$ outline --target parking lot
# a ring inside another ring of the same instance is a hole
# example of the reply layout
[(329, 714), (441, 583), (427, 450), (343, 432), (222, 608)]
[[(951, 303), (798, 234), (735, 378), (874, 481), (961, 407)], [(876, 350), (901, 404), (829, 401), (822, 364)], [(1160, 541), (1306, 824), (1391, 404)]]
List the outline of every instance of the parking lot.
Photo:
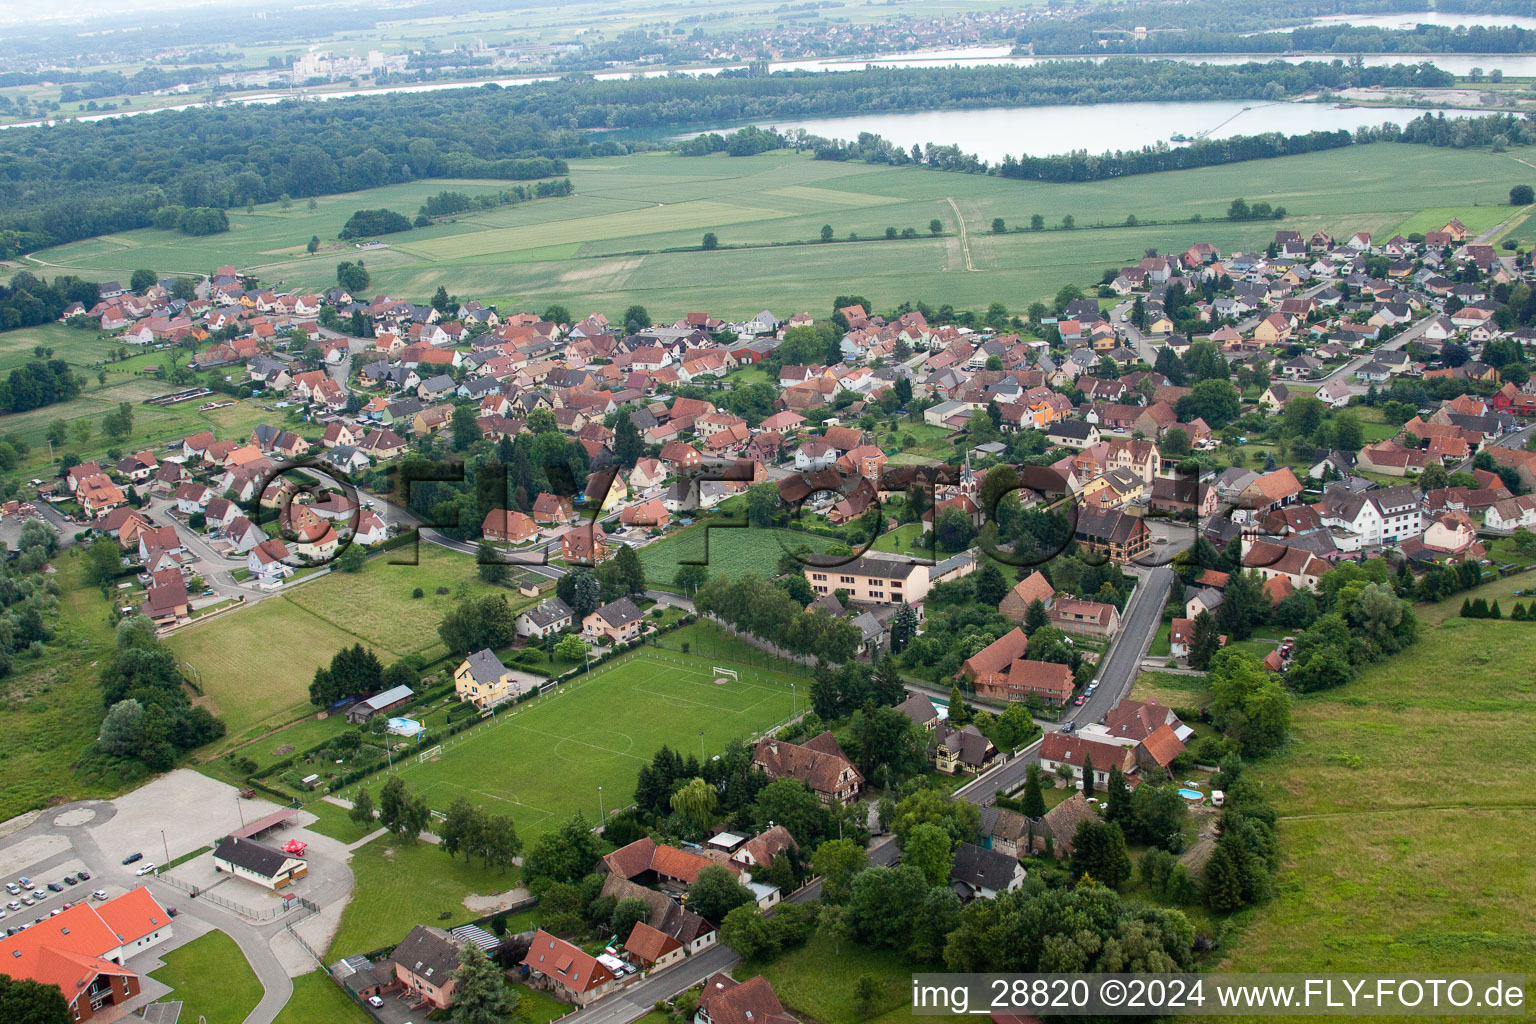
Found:
[(88, 831), (105, 856), (119, 860), (135, 852), (142, 853), (145, 861), (161, 864), (213, 843), (219, 838), (278, 809), (276, 804), (263, 800), (241, 800), (230, 786), (188, 770), (177, 770), (112, 802), (116, 813), (87, 824)]
[[(44, 898), (14, 911), (5, 905), (22, 897), (0, 890), (0, 927), (29, 925), (65, 904), (91, 900), (93, 891), (102, 890), (110, 898), (144, 885), (164, 907), (177, 910), (172, 939), (129, 965), (144, 974), (158, 967), (158, 956), (213, 928), (233, 937), (263, 985), (263, 1018), (269, 1021), (291, 992), (291, 978), (314, 969), (315, 963), (284, 928), (291, 924), (316, 949), (328, 946), (353, 885), (346, 844), (301, 827), (313, 817), (301, 810), (293, 823), (264, 833), (259, 840), (279, 847), (290, 838), (307, 842), (309, 874), (278, 895), (252, 882), (213, 872), (211, 851), (189, 859), (170, 872), (183, 886), (172, 885), (161, 872), (138, 876), (135, 869), (152, 864), (161, 868), (170, 860), (215, 844), (225, 835), (280, 809), (268, 801), (239, 799), (233, 786), (180, 769), (116, 800), (87, 800), (22, 816), (0, 825), (0, 886), (27, 876), (32, 883), (26, 894), (42, 887)], [(168, 994), (164, 986), (146, 977), (142, 993), (129, 1006), (137, 1007)], [(302, 897), (321, 909), (317, 914), (283, 903), (283, 894)], [(193, 898), (186, 886), (209, 887), (218, 900)], [(62, 880), (85, 869), (92, 877), (71, 887)], [(131, 865), (121, 863), (134, 852), (143, 856)], [(61, 885), (62, 893), (46, 889), (49, 882)]]

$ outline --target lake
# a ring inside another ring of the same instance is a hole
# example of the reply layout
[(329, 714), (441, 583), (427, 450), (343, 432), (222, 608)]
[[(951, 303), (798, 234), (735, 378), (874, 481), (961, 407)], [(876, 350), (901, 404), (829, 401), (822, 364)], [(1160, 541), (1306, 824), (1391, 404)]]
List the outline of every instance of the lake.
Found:
[(1386, 29), (1405, 29), (1420, 24), (1448, 27), (1466, 26), (1471, 27), (1516, 27), (1536, 30), (1536, 16), (1496, 14), (1467, 14), (1452, 12), (1422, 11), (1418, 12), (1396, 12), (1372, 15), (1364, 14), (1344, 14), (1320, 17), (1311, 21), (1311, 25), (1345, 24), (1361, 27), (1376, 27)]
[[(951, 48), (869, 58), (834, 58), (770, 63), (770, 71), (833, 72), (859, 70), (869, 66), (925, 68), (955, 66), (1028, 65), (1061, 60), (1087, 60), (1101, 63), (1106, 56), (1012, 56), (1011, 47), (994, 45)], [(1362, 61), (1370, 67), (1429, 62), (1453, 74), (1465, 76), (1475, 67), (1487, 71), (1498, 69), (1510, 77), (1536, 77), (1536, 54), (1363, 54)], [(477, 88), (487, 84), (512, 87), (556, 80), (557, 76), (545, 74), (516, 76), (472, 82), (440, 82), (405, 84), (377, 88), (301, 92), (278, 91), (242, 96), (228, 101), (236, 103), (272, 103), (291, 98), (336, 99), (380, 93), (429, 93), (456, 89)], [(1279, 60), (1292, 63), (1311, 61), (1346, 60), (1353, 55), (1309, 54), (1188, 54), (1144, 55), (1143, 59), (1228, 65)], [(740, 63), (681, 69), (655, 69), (603, 72), (592, 76), (599, 80), (617, 80), (638, 76), (649, 78), (678, 73), (702, 76), (746, 67)], [(87, 122), (162, 110), (180, 110), (206, 105), (199, 101), (158, 108), (76, 115), (75, 120)], [(0, 128), (37, 126), (55, 119), (1, 124)], [(1536, 23), (1536, 18), (1515, 18), (1511, 21)], [(1177, 126), (1171, 131), (1189, 131)]]
[(1275, 132), (1299, 134), (1315, 130), (1346, 130), (1392, 122), (1403, 124), (1425, 112), (1409, 108), (1339, 107), (1317, 103), (1245, 103), (1239, 100), (1196, 103), (1130, 103), (992, 108), (896, 113), (871, 112), (857, 116), (758, 122), (784, 131), (799, 129), (828, 138), (853, 139), (861, 132), (874, 132), (907, 150), (915, 143), (952, 144), (989, 162), (999, 162), (1007, 155), (1047, 156), (1082, 149), (1101, 154), (1105, 149), (1132, 150), (1168, 140), (1175, 133), (1219, 138)]

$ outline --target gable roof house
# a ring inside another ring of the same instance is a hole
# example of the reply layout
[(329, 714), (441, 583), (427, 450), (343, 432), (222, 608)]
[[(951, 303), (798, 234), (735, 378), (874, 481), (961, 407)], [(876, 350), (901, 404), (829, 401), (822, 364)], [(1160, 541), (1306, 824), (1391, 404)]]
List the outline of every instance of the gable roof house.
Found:
[(538, 689), (541, 679), (530, 674), (508, 670), (491, 649), (487, 648), (469, 654), (455, 670), (453, 676), (456, 694), (461, 702), (467, 702), (482, 710), (495, 707), (510, 700), (517, 700)]
[(949, 878), (953, 887), (962, 899), (993, 899), (1001, 893), (1014, 891), (1022, 885), (1026, 871), (1015, 857), (994, 849), (987, 849), (969, 842), (961, 842), (955, 849)]
[(251, 839), (232, 835), (224, 838), (212, 853), (215, 871), (247, 880), (273, 891), (286, 886), (307, 874), (307, 864), (303, 859)]
[(799, 1024), (796, 1018), (787, 1013), (766, 978), (758, 976), (739, 983), (721, 972), (705, 980), (692, 1024)]
[(440, 929), (426, 925), (416, 925), (394, 949), (387, 961), (394, 969), (395, 977), (418, 1003), (427, 1003), (440, 1010), (451, 1008), (455, 998), (456, 983), (454, 975), (459, 966), (460, 943), (455, 937)]
[(1054, 774), (1060, 766), (1065, 766), (1070, 772), (1077, 788), (1081, 789), (1085, 765), (1091, 759), (1096, 789), (1101, 789), (1107, 782), (1111, 767), (1119, 767), (1124, 774), (1131, 774), (1136, 770), (1137, 762), (1132, 748), (1089, 739), (1069, 733), (1048, 732), (1042, 741), (1039, 753), (1039, 763), (1043, 772)]
[(864, 779), (842, 752), (828, 731), (803, 745), (796, 744), (769, 737), (759, 741), (753, 752), (753, 764), (772, 778), (794, 778), (806, 784), (825, 803), (837, 802), (845, 805), (856, 800)]
[(573, 610), (562, 600), (556, 596), (520, 613), (515, 622), (515, 629), (519, 636), (541, 638), (552, 633), (559, 632), (570, 627), (573, 619)]
[(613, 992), (622, 986), (622, 979), (596, 958), (574, 945), (551, 935), (541, 928), (537, 932), (522, 965), (530, 971), (530, 985), (548, 991), (557, 998), (577, 1006), (584, 1006)]

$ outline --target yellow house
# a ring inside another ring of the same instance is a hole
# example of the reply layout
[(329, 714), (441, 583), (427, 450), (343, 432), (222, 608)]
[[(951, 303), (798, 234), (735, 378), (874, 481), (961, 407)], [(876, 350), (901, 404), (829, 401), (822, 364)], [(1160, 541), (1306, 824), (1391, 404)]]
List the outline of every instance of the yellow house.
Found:
[(1253, 336), (1256, 341), (1264, 345), (1274, 344), (1287, 340), (1291, 333), (1291, 326), (1288, 320), (1280, 314), (1272, 313), (1261, 320), (1255, 329)]
[[(607, 512), (628, 499), (629, 489), (623, 474), (615, 474), (600, 507), (600, 512)], [(597, 501), (602, 484), (602, 473), (595, 473), (590, 476), (586, 494), (588, 504)]]
[(489, 648), (470, 654), (454, 672), (455, 693), (461, 701), (471, 703), (482, 710), (516, 698), (536, 687), (532, 677), (509, 671)]
[(1172, 333), (1174, 329), (1174, 324), (1166, 315), (1159, 315), (1153, 319), (1149, 320), (1146, 333), (1160, 335), (1167, 335)]

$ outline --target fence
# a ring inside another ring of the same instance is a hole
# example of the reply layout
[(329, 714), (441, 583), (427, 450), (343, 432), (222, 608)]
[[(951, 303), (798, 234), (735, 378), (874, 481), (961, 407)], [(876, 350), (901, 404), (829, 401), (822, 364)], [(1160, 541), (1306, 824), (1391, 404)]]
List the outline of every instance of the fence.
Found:
[[(511, 719), (519, 712), (559, 698), (574, 688), (610, 672), (638, 655), (682, 664), (681, 659), (670, 659), (658, 652), (672, 649), (640, 646), (616, 655), (587, 672), (552, 680), (549, 689), (542, 689), (537, 697), (511, 705), (507, 711), (468, 722), (466, 728), (446, 738), (437, 746), (439, 759), (464, 741), (484, 734)], [(339, 787), (331, 794), (345, 798), (355, 798), (359, 788), (380, 771), (398, 770), (411, 764), (410, 755), (403, 755), (391, 768), (383, 766), (363, 778)], [(757, 732), (751, 739), (770, 736), (796, 721), (810, 709), (808, 687), (803, 709), (797, 706), (789, 716)], [(419, 753), (415, 763), (420, 764), (424, 759)]]
[(275, 921), (296, 907), (315, 913), (319, 909), (314, 903), (302, 898), (285, 901), (282, 907), (252, 908), (225, 898), (207, 889), (199, 887), (170, 875), (158, 875), (157, 880), (186, 892), (193, 898), (203, 900), (257, 922)]

